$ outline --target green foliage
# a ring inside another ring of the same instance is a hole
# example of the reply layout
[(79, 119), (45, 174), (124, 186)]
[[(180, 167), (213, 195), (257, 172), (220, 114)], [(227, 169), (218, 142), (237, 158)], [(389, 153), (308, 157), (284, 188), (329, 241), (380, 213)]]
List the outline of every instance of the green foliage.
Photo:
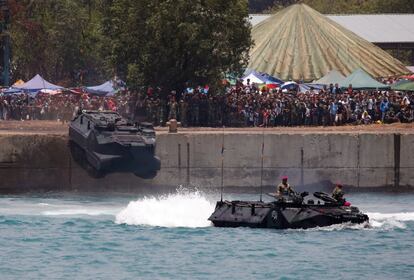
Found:
[(241, 0), (222, 1), (218, 0), (197, 0), (193, 1), (181, 0), (143, 0), (139, 1), (115, 0), (112, 5), (111, 12), (111, 24), (107, 26), (106, 35), (111, 43), (111, 61), (118, 74), (122, 77), (127, 77), (130, 84), (160, 86), (165, 89), (179, 89), (184, 87), (186, 83), (194, 84), (215, 83), (227, 72), (240, 72), (248, 63), (248, 53), (251, 44), (250, 31), (250, 25), (248, 18), (247, 1)]
[(12, 12), (12, 20), (10, 30), (12, 45), (12, 75), (14, 80), (20, 78), (27, 79), (38, 73), (53, 81), (68, 85), (81, 84), (89, 84), (116, 75), (126, 80), (134, 87), (141, 85), (152, 85), (161, 86), (167, 89), (183, 87), (186, 82), (197, 84), (218, 82), (223, 73), (238, 72), (247, 65), (249, 48), (251, 44), (247, 0), (198, 0), (194, 1), (182, 0), (43, 0), (9, 0), (9, 5)]
[(26, 0), (22, 1), (9, 1), (13, 13), (10, 32), (12, 44), (12, 75), (14, 79), (22, 78), (26, 79), (31, 78), (34, 74), (39, 73), (56, 82), (60, 82), (64, 84), (84, 83), (99, 77), (102, 71), (102, 59), (98, 51), (101, 38), (99, 30), (100, 17), (94, 6), (96, 1), (90, 0), (53, 0), (33, 1)]

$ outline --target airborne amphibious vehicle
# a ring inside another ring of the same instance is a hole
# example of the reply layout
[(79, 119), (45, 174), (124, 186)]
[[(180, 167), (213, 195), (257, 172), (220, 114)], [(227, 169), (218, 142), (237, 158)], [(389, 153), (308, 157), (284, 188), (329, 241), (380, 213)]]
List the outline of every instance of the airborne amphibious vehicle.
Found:
[(297, 229), (302, 228), (302, 229), (327, 226), (344, 223), (363, 223), (369, 220), (368, 216), (360, 212), (357, 207), (345, 206), (334, 199), (325, 193), (319, 192), (313, 194), (318, 199), (316, 204), (313, 200), (308, 200), (305, 204), (304, 199), (308, 194), (307, 192), (300, 194), (295, 194), (288, 197), (279, 198), (271, 194), (276, 200), (272, 202), (250, 201), (218, 201), (215, 210), (209, 219), (216, 227), (241, 227), (286, 229), (290, 228)]
[(137, 176), (147, 179), (155, 177), (160, 167), (160, 161), (155, 155), (155, 132), (152, 125), (148, 123), (133, 123), (123, 118), (117, 113), (110, 111), (82, 111), (78, 116), (73, 119), (69, 127), (69, 143), (72, 156), (74, 160), (87, 170), (90, 175), (96, 178), (102, 177), (111, 172), (132, 172)]

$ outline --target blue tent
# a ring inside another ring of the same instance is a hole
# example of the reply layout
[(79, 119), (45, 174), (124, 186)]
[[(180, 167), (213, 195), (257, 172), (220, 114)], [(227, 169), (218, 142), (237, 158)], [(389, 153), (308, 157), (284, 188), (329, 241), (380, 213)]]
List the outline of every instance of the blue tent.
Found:
[(106, 95), (115, 93), (116, 91), (113, 85), (113, 82), (111, 81), (106, 81), (106, 82), (100, 85), (94, 86), (86, 87), (86, 89), (89, 93), (101, 96), (106, 96)]
[(92, 94), (100, 96), (112, 96), (119, 90), (124, 88), (125, 84), (123, 81), (119, 80), (115, 82), (111, 80), (100, 85), (94, 86), (86, 87), (86, 91)]
[(56, 90), (63, 89), (63, 87), (58, 86), (51, 83), (47, 81), (38, 74), (30, 80), (23, 84), (19, 85), (13, 86), (13, 88), (22, 90), (27, 91), (33, 91), (31, 92), (38, 91), (43, 89)]
[(284, 90), (297, 90), (298, 88), (298, 84), (296, 82), (292, 81), (287, 81), (289, 82), (286, 82), (281, 85), (281, 89)]
[(299, 84), (299, 91), (303, 93), (306, 93), (304, 92), (309, 91), (313, 89), (314, 90), (318, 91), (323, 89), (324, 85), (319, 84), (315, 84), (308, 83), (304, 84)]
[(262, 73), (262, 77), (264, 77), (266, 81), (266, 83), (273, 83), (281, 85), (285, 82), (284, 81), (276, 77), (274, 77), (268, 74), (264, 73)]
[(19, 89), (15, 89), (11, 87), (1, 92), (5, 95), (17, 95), (25, 93), (22, 91), (24, 90)]

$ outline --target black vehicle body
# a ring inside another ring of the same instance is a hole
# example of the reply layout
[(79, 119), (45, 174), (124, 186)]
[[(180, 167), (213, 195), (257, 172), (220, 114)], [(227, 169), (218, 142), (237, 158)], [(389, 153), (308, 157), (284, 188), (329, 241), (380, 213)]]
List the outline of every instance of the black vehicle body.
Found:
[(147, 179), (155, 177), (160, 167), (160, 160), (155, 155), (155, 147), (156, 145), (155, 132), (152, 125), (148, 123), (132, 123), (122, 117), (117, 113), (110, 111), (84, 111), (73, 119), (69, 126), (69, 144), (73, 159), (86, 169), (90, 175), (97, 178), (102, 177), (111, 172), (129, 172), (133, 173), (137, 176)]
[(314, 196), (322, 200), (324, 203), (315, 204), (313, 200), (309, 200), (304, 204), (303, 199), (308, 193), (304, 194), (285, 199), (279, 199), (272, 202), (248, 201), (218, 201), (215, 210), (209, 219), (216, 227), (242, 227), (265, 228), (286, 229), (290, 228), (295, 229), (303, 229), (317, 227), (321, 227), (344, 223), (363, 223), (369, 220), (368, 216), (360, 212), (357, 207), (343, 206), (327, 195), (323, 193), (315, 193)]

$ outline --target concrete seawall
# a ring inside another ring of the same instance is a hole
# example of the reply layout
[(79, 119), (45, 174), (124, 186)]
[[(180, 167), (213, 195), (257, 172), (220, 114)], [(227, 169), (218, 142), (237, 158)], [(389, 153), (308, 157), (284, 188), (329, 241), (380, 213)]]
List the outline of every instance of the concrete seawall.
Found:
[[(120, 190), (124, 191), (133, 190), (141, 187), (191, 185), (206, 187), (219, 187), (222, 179), (225, 187), (235, 186), (240, 187), (259, 187), (262, 179), (263, 186), (275, 185), (281, 175), (289, 175), (291, 184), (298, 185), (314, 184), (325, 181), (335, 182), (340, 181), (345, 185), (363, 188), (370, 187), (409, 188), (414, 187), (414, 133), (395, 134), (391, 133), (310, 133), (236, 132), (201, 132), (171, 134), (161, 133), (157, 135), (157, 154), (161, 158), (162, 169), (154, 180), (142, 180), (130, 174), (111, 174), (102, 179), (91, 179), (71, 158), (67, 145), (67, 136), (62, 134), (0, 134), (0, 193), (54, 190)], [(221, 150), (224, 145), (223, 169)], [(264, 157), (262, 162), (262, 144)]]

